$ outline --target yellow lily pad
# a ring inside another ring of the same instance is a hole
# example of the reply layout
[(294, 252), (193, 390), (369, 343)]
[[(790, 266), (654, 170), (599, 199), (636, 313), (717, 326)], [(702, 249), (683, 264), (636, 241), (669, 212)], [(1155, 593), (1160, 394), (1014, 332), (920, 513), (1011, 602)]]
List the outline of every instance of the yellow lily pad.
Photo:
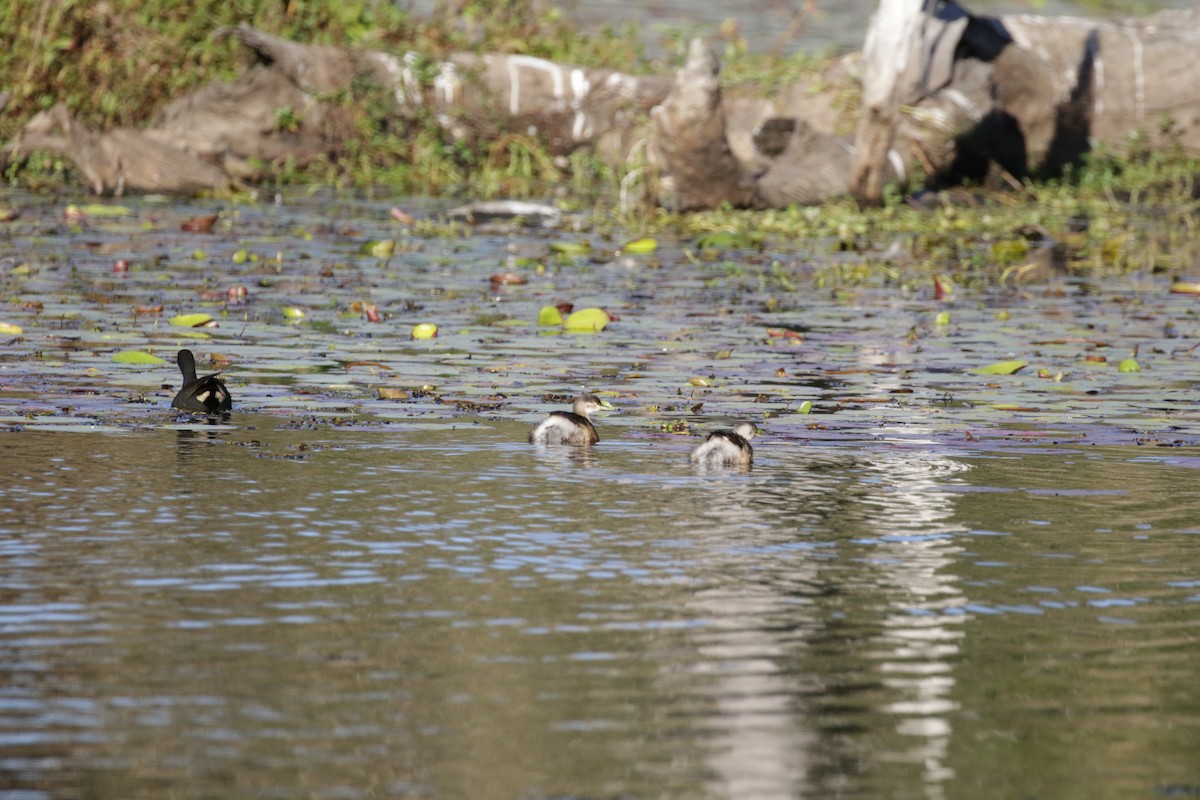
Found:
[(573, 312), (566, 319), (564, 325), (566, 331), (573, 332), (600, 332), (606, 327), (610, 320), (609, 315), (602, 308), (592, 307)]
[(169, 324), (174, 326), (185, 327), (195, 327), (203, 325), (212, 321), (213, 317), (209, 314), (203, 313), (192, 313), (188, 314), (180, 314), (170, 319)]
[(113, 362), (126, 364), (145, 365), (162, 365), (168, 363), (164, 359), (143, 351), (127, 350), (115, 352), (112, 357)]
[(1008, 375), (1016, 372), (1029, 364), (1024, 360), (1010, 360), (995, 363), (969, 370), (970, 373), (981, 375)]
[(622, 246), (621, 250), (626, 253), (637, 254), (648, 254), (654, 252), (657, 247), (657, 242), (654, 238), (644, 237), (626, 243)]
[(436, 338), (438, 331), (437, 325), (432, 323), (421, 323), (416, 325), (412, 328), (411, 335), (412, 339), (427, 339)]
[(21, 327), (15, 324), (3, 322), (0, 322), (0, 334), (13, 335), (18, 335), (23, 332)]
[(1138, 372), (1142, 370), (1139, 363), (1135, 358), (1125, 358), (1119, 363), (1118, 370), (1123, 373), (1130, 372)]

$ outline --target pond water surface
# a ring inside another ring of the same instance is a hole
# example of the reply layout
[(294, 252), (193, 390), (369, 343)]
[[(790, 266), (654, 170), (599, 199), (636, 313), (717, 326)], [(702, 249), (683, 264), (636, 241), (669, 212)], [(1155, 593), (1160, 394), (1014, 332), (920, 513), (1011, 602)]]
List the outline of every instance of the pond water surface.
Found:
[[(693, 243), (663, 237), (654, 255), (613, 256), (620, 243), (591, 234), (591, 256), (556, 260), (546, 246), (585, 235), (501, 229), (452, 238), (415, 235), (387, 218), (388, 203), (325, 195), (226, 209), (213, 234), (182, 234), (179, 223), (215, 206), (128, 201), (128, 215), (64, 220), (64, 199), (11, 195), (23, 214), (0, 228), (4, 274), (0, 321), (22, 327), (0, 349), (0, 798), (745, 798), (1170, 797), (1200, 794), (1200, 699), (1195, 668), (1200, 629), (1200, 512), (1195, 299), (1148, 275), (1113, 284), (1072, 279), (937, 300), (929, 289), (880, 279), (840, 290), (813, 288), (830, 243), (781, 241), (701, 259)], [(179, 377), (169, 359), (186, 346), (206, 365), (218, 354), (236, 403), (230, 419), (205, 421), (169, 410)], [(605, 392), (617, 411), (597, 416), (602, 442), (592, 450), (530, 447), (529, 427), (583, 389)], [(703, 433), (744, 418), (762, 426), (753, 470), (697, 471), (685, 455)], [(532, 324), (544, 304), (605, 306), (620, 317), (600, 334), (565, 335)], [(969, 369), (1017, 356), (1031, 363), (1015, 375), (974, 375)], [(172, 315), (208, 310), (218, 327), (173, 327)], [(151, 352), (168, 363), (144, 366), (113, 362), (120, 350)], [(361, 251), (384, 236), (398, 241), (388, 262)], [(528, 283), (493, 287), (490, 274), (516, 270)], [(411, 340), (416, 322), (437, 322), (437, 339)], [(384, 320), (371, 323), (354, 302), (376, 302)], [(1116, 369), (1136, 349), (1142, 372)]]

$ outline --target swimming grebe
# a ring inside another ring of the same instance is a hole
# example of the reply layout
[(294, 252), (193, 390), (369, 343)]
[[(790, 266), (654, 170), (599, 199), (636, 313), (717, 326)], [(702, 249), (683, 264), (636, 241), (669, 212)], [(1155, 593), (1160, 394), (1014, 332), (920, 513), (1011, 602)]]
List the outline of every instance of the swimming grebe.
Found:
[(183, 375), (183, 385), (171, 403), (172, 407), (187, 411), (211, 414), (223, 414), (229, 412), (232, 406), (231, 396), (223, 382), (215, 374), (197, 378), (193, 353), (186, 348), (177, 353), (177, 363)]
[(571, 412), (554, 411), (532, 431), (529, 437), (530, 442), (536, 444), (556, 444), (589, 445), (597, 443), (599, 438), (595, 428), (589, 417), (590, 413), (599, 409), (612, 409), (612, 405), (592, 394), (585, 394), (574, 401)]
[(704, 442), (692, 450), (689, 458), (693, 463), (711, 465), (750, 465), (753, 459), (753, 450), (749, 442), (759, 431), (754, 424), (746, 422), (738, 425), (732, 431), (721, 430), (711, 433)]

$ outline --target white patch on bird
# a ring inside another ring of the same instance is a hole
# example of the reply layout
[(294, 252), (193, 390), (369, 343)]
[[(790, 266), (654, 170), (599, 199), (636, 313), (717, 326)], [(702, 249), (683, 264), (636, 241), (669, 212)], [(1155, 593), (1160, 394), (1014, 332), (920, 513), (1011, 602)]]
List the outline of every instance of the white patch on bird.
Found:
[(196, 395), (196, 399), (202, 403), (207, 404), (208, 398), (212, 395), (212, 391), (204, 391)]

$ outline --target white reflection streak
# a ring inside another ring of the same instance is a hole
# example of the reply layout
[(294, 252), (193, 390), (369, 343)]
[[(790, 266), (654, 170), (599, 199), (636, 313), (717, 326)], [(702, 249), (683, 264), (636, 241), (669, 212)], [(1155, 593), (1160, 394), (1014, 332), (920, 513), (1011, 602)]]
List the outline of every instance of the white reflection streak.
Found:
[[(711, 788), (713, 795), (738, 800), (787, 800), (804, 795), (810, 752), (818, 740), (816, 733), (803, 726), (807, 718), (795, 706), (797, 690), (795, 677), (782, 674), (779, 665), (789, 660), (788, 646), (778, 634), (766, 629), (768, 620), (787, 618), (798, 624), (806, 620), (805, 611), (774, 582), (750, 583), (740, 579), (697, 591), (684, 606), (689, 615), (710, 620), (711, 626), (696, 631), (698, 659), (692, 672), (716, 675), (705, 691), (715, 706), (710, 723), (715, 727), (707, 766), (719, 777)], [(755, 574), (763, 555), (730, 547), (740, 531), (761, 528), (749, 484), (742, 484), (732, 491), (721, 491), (719, 502), (704, 509), (708, 540), (703, 542), (715, 563), (706, 565), (709, 576), (745, 576)], [(816, 571), (805, 561), (788, 570), (788, 580), (795, 583), (814, 580)]]
[(877, 545), (876, 568), (892, 609), (883, 617), (882, 651), (877, 654), (884, 684), (903, 698), (889, 703), (882, 710), (897, 717), (896, 730), (903, 736), (918, 739), (907, 751), (893, 756), (904, 762), (922, 765), (926, 794), (934, 800), (945, 797), (944, 783), (954, 775), (947, 763), (952, 730), (949, 716), (958, 706), (950, 698), (954, 685), (951, 662), (960, 650), (962, 616), (945, 615), (945, 609), (966, 604), (957, 576), (946, 569), (961, 550), (951, 535), (962, 529), (946, 523), (953, 513), (954, 495), (941, 488), (945, 475), (965, 468), (957, 461), (935, 453), (902, 451), (881, 452), (871, 459), (875, 474), (889, 490), (873, 523), (881, 538)]
[(788, 657), (782, 645), (762, 627), (764, 620), (779, 616), (784, 604), (781, 598), (760, 589), (759, 594), (748, 594), (745, 586), (735, 591), (725, 587), (697, 594), (687, 609), (711, 618), (715, 624), (705, 632), (712, 638), (698, 646), (700, 657), (696, 671), (719, 671), (721, 675), (713, 690), (715, 704), (714, 723), (721, 727), (713, 740), (709, 766), (720, 778), (720, 785), (713, 788), (716, 795), (735, 799), (780, 800), (801, 796), (808, 764), (807, 754), (816, 742), (816, 734), (800, 726), (805, 719), (791, 704), (797, 690), (792, 681), (779, 673), (778, 664)]

